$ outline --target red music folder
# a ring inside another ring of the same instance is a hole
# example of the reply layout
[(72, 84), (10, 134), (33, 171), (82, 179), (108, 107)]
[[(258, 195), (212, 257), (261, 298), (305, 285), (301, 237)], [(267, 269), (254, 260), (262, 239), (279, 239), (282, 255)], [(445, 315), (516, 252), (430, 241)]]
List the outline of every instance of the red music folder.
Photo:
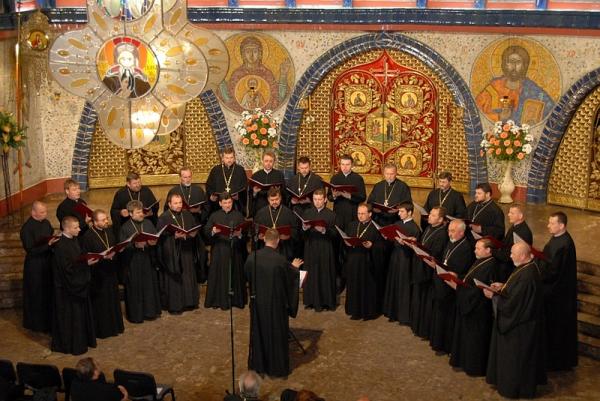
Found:
[(185, 229), (176, 225), (172, 224), (169, 224), (165, 227), (168, 231), (173, 233), (178, 232), (182, 234), (188, 235), (198, 231), (202, 226), (202, 224), (200, 224), (188, 229)]
[(322, 184), (326, 187), (330, 188), (333, 191), (345, 192), (350, 193), (354, 193), (358, 191), (357, 187), (353, 185), (339, 185), (330, 183), (323, 181), (322, 180)]
[(147, 207), (143, 207), (143, 210), (144, 214), (147, 214), (151, 212), (153, 207), (156, 205), (159, 205), (160, 200), (157, 200), (157, 201), (153, 203)]
[(366, 241), (356, 236), (349, 236), (342, 230), (336, 225), (335, 227), (342, 238), (347, 244), (347, 245), (352, 247), (363, 246), (363, 242)]
[(294, 213), (301, 221), (302, 225), (307, 225), (311, 228), (320, 227), (327, 227), (327, 222), (326, 224), (325, 220), (320, 219), (308, 220), (304, 219), (299, 215), (295, 212)]
[(214, 224), (214, 227), (216, 227), (221, 231), (217, 234), (228, 236), (232, 233), (236, 231), (242, 231), (249, 227), (252, 223), (253, 222), (249, 220), (245, 220), (245, 221), (233, 227), (228, 226), (217, 223)]
[[(275, 227), (273, 228), (279, 232), (279, 235), (287, 235), (287, 236), (291, 235), (291, 226), (289, 225), (284, 225)], [(261, 224), (259, 224), (259, 234), (260, 234), (264, 235), (267, 230), (272, 228), (274, 227), (269, 227)]]
[(465, 282), (459, 278), (453, 275), (446, 269), (438, 264), (436, 264), (436, 271), (438, 276), (443, 280), (453, 282), (457, 284), (465, 287), (467, 286), (466, 282)]
[(387, 206), (383, 204), (376, 202), (372, 202), (372, 207), (380, 210), (384, 213), (388, 213), (391, 211), (397, 211), (398, 206), (397, 204), (395, 205)]
[(74, 211), (78, 212), (83, 218), (88, 217), (92, 218), (93, 214), (93, 210), (88, 207), (86, 203), (79, 201), (74, 207)]
[(254, 179), (250, 178), (248, 178), (248, 180), (249, 186), (254, 187), (258, 187), (262, 190), (267, 190), (272, 187), (277, 186), (283, 186), (283, 182), (269, 183), (263, 183)]

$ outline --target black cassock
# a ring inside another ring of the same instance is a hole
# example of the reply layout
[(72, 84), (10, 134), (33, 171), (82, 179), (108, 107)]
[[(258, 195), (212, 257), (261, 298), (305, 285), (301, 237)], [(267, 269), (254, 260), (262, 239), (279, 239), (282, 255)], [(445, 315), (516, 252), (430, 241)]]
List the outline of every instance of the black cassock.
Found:
[[(481, 225), (481, 236), (490, 236), (500, 240), (504, 239), (505, 229), (504, 214), (502, 210), (492, 199), (486, 202), (471, 202), (467, 208), (467, 218), (474, 223)], [(468, 235), (470, 237), (470, 229)]]
[(313, 206), (305, 212), (303, 216), (304, 220), (324, 220), (327, 225), (325, 233), (323, 234), (311, 227), (303, 233), (304, 239), (304, 263), (303, 268), (307, 271), (307, 275), (304, 285), (303, 302), (305, 306), (314, 308), (317, 312), (325, 309), (334, 310), (337, 304), (336, 297), (336, 261), (337, 259), (334, 248), (334, 243), (337, 233), (335, 229), (335, 213), (325, 207), (319, 211)]
[[(211, 207), (210, 202), (206, 202), (207, 198), (203, 189), (198, 184), (192, 184), (186, 187), (186, 186), (179, 184), (171, 188), (167, 195), (167, 200), (172, 193), (180, 194), (185, 203), (192, 205), (200, 202), (205, 201), (200, 207), (200, 211), (197, 213), (192, 213), (196, 222), (195, 224), (205, 224), (209, 216)], [(207, 276), (207, 254), (205, 245), (200, 231), (198, 235), (195, 238), (195, 243), (194, 247), (196, 266), (196, 273), (198, 282), (202, 283), (206, 282)], [(166, 212), (168, 205), (166, 201), (164, 209)]]
[[(395, 179), (395, 181), (390, 184), (383, 180), (375, 184), (368, 198), (368, 202), (371, 203), (375, 202), (390, 207), (395, 206), (401, 203), (412, 203), (411, 191), (407, 184), (399, 179)], [(379, 212), (373, 211), (373, 220), (381, 226), (386, 226), (397, 222), (399, 218), (397, 213)]]
[[(146, 320), (152, 320), (161, 315), (161, 309), (158, 272), (155, 246), (147, 245), (143, 248), (138, 248), (130, 243), (121, 254), (121, 260), (125, 274), (125, 300), (127, 320), (133, 323), (140, 323)], [(130, 237), (136, 232), (157, 233), (154, 226), (149, 220), (145, 219), (140, 223), (129, 219), (121, 228), (120, 240), (122, 241)]]
[[(433, 281), (433, 302), (431, 327), (430, 344), (433, 350), (446, 353), (450, 353), (452, 346), (452, 341), (454, 329), (456, 306), (456, 291), (449, 286), (436, 274), (434, 274)], [(473, 249), (470, 241), (465, 237), (453, 243), (449, 241), (440, 261), (444, 263), (448, 268), (448, 270), (457, 273), (460, 279), (464, 276), (473, 263), (474, 257)]]
[[(227, 213), (221, 209), (211, 214), (204, 230), (205, 236), (211, 245), (211, 251), (205, 307), (219, 308), (226, 310), (230, 308), (230, 304), (243, 309), (247, 301), (246, 283), (243, 268), (246, 256), (246, 243), (243, 236), (239, 238), (234, 236), (230, 239), (229, 235), (217, 234), (212, 235), (212, 230), (215, 223), (230, 227), (235, 227), (244, 221), (244, 216), (238, 211), (233, 209)], [(231, 301), (229, 296), (230, 280), (230, 269), (231, 271), (231, 284), (233, 295)]]
[[(351, 247), (346, 244), (347, 252), (347, 257), (343, 269), (346, 280), (346, 293), (345, 312), (353, 319), (373, 319), (379, 316), (377, 285), (381, 269), (374, 265), (373, 246), (368, 249), (362, 246)], [(374, 243), (381, 240), (381, 236), (372, 222), (364, 223), (358, 221), (354, 221), (347, 224), (346, 235), (359, 237), (365, 241), (370, 241)]]
[(248, 361), (248, 368), (274, 377), (285, 377), (290, 373), (288, 340), (289, 326), (288, 318), (297, 316), (298, 300), (299, 274), (281, 254), (271, 247), (266, 247), (250, 254), (244, 266), (245, 274), (250, 284), (251, 294), (256, 294), (251, 300), (251, 313), (250, 346)]
[(500, 395), (510, 398), (535, 398), (536, 384), (546, 384), (546, 377), (543, 353), (543, 291), (538, 268), (535, 262), (530, 262), (524, 265), (517, 267), (507, 281), (501, 295), (495, 295), (492, 300), (495, 314), (494, 318), (486, 378), (487, 383), (495, 385)]
[(79, 239), (85, 233), (88, 228), (88, 224), (86, 222), (85, 216), (80, 213), (74, 209), (77, 204), (80, 203), (87, 205), (87, 204), (83, 199), (73, 200), (69, 198), (65, 198), (58, 206), (56, 212), (56, 216), (61, 230), (63, 229), (62, 225), (62, 221), (64, 217), (68, 216), (72, 216), (78, 219), (81, 232), (80, 230)]
[(334, 199), (333, 192), (330, 188), (327, 197), (333, 204), (333, 210), (336, 215), (336, 225), (343, 230), (345, 230), (348, 223), (357, 220), (357, 205), (366, 200), (366, 191), (363, 177), (354, 172), (350, 172), (346, 177), (341, 171), (332, 176), (330, 182), (335, 185), (352, 185), (357, 188), (357, 192), (352, 192), (350, 199), (340, 196)]
[[(199, 293), (196, 268), (196, 255), (197, 237), (202, 233), (198, 230), (195, 237), (176, 239), (174, 234), (167, 229), (161, 235), (158, 245), (158, 257), (161, 268), (160, 275), (162, 307), (172, 313), (176, 313), (197, 308), (199, 303)], [(197, 225), (197, 221), (189, 211), (185, 210), (177, 213), (167, 209), (159, 218), (157, 229), (159, 231), (164, 227), (170, 224), (186, 229), (190, 229)], [(202, 240), (200, 246), (204, 247)]]
[[(411, 320), (410, 316), (411, 302), (412, 275), (414, 259), (414, 251), (409, 247), (394, 241), (394, 246), (389, 264), (383, 306), (383, 314), (391, 321), (397, 321), (403, 324), (409, 324)], [(420, 236), (421, 232), (415, 221), (411, 219), (407, 221), (402, 221), (398, 223), (406, 235), (416, 238)]]
[[(292, 192), (301, 196), (309, 194), (320, 188), (323, 188), (322, 179), (320, 176), (312, 172), (304, 176), (298, 173), (288, 180), (286, 182), (286, 188), (289, 188)], [(292, 210), (301, 215), (312, 207), (312, 194), (310, 197), (309, 195), (310, 203), (292, 205), (291, 201), (292, 197), (290, 192), (286, 191), (288, 194), (289, 206)]]
[[(245, 216), (249, 214), (249, 208), (247, 196), (247, 177), (244, 168), (235, 162), (232, 166), (228, 167), (223, 164), (219, 164), (213, 167), (210, 172), (206, 182), (206, 194), (209, 198), (213, 194), (217, 194), (227, 192), (231, 194), (237, 193), (237, 198), (234, 202), (234, 209), (240, 212)], [(211, 204), (211, 213), (221, 210), (218, 202), (213, 202), (209, 200)]]
[[(132, 191), (126, 186), (117, 190), (114, 196), (110, 212), (113, 229), (115, 236), (119, 236), (121, 231), (121, 226), (125, 224), (130, 218), (128, 217), (122, 217), (120, 213), (122, 209), (127, 209), (127, 205), (130, 201), (135, 200), (141, 201), (144, 207), (148, 207), (156, 202), (156, 199), (150, 187), (142, 186), (139, 192)], [(159, 205), (157, 204), (152, 207), (152, 215), (146, 217), (155, 227), (156, 225), (158, 217)]]
[[(119, 295), (117, 271), (118, 273), (118, 259), (119, 255), (115, 255), (112, 260), (104, 259), (91, 266), (91, 298), (94, 316), (96, 335), (99, 338), (105, 338), (118, 335), (124, 331), (124, 328)], [(103, 230), (92, 227), (82, 236), (82, 251), (85, 253), (98, 253), (103, 252), (116, 243), (112, 230)]]
[[(438, 188), (433, 190), (429, 193), (426, 201), (423, 207), (429, 212), (435, 207), (441, 206), (446, 209), (446, 214), (458, 218), (467, 218), (467, 209), (464, 198), (462, 193), (452, 188), (445, 192)], [(421, 216), (421, 227), (427, 227), (427, 216)]]
[[(267, 173), (263, 168), (253, 174), (251, 178), (263, 184), (273, 184), (280, 183), (280, 190), (282, 197), (282, 203), (286, 204), (287, 194), (285, 190), (285, 179), (282, 171), (273, 169)], [(264, 207), (269, 205), (268, 198), (268, 189), (261, 189), (258, 193), (254, 193), (252, 184), (249, 188), (249, 193), (252, 197), (251, 215), (253, 216)]]
[(96, 340), (92, 308), (89, 289), (91, 277), (90, 267), (85, 262), (80, 262), (81, 250), (77, 238), (69, 238), (63, 235), (54, 246), (54, 253), (52, 261), (54, 285), (54, 300), (51, 349), (55, 352), (77, 355), (87, 352), (88, 347), (96, 347)]
[(456, 316), (450, 361), (451, 366), (462, 368), (470, 376), (485, 376), (487, 365), (493, 318), (492, 301), (485, 297), (482, 290), (475, 286), (473, 279), (479, 280), (487, 284), (498, 281), (499, 266), (497, 260), (491, 256), (486, 258), (476, 260), (463, 279), (469, 286), (457, 286), (456, 293)]
[(23, 327), (32, 330), (42, 332), (49, 332), (51, 327), (52, 284), (52, 266), (50, 262), (52, 251), (48, 244), (48, 239), (53, 233), (53, 228), (47, 219), (39, 221), (31, 217), (21, 226), (20, 236), (23, 247), (26, 252), (23, 271)]
[[(427, 339), (430, 337), (433, 302), (433, 269), (419, 258), (416, 255), (413, 260), (411, 298), (411, 328), (414, 334), (420, 337)], [(447, 227), (443, 224), (436, 227), (428, 226), (420, 237), (419, 241), (436, 260), (441, 260), (445, 248), (448, 241)]]
[(515, 233), (531, 246), (533, 243), (533, 235), (529, 227), (525, 221), (519, 224), (510, 226), (502, 242), (503, 246), (502, 248), (493, 250), (493, 255), (500, 263), (497, 281), (504, 282), (506, 281), (514, 269), (514, 265), (510, 257), (511, 249), (514, 244), (514, 235)]
[(575, 245), (569, 233), (565, 233), (559, 236), (553, 236), (543, 249), (546, 260), (540, 261), (544, 291), (544, 303), (546, 330), (546, 360), (548, 370), (566, 370), (578, 365), (577, 312), (577, 262)]
[[(281, 204), (276, 210), (267, 205), (257, 212), (254, 218), (254, 223), (269, 227), (278, 227), (287, 225), (291, 226), (291, 237), (287, 240), (280, 240), (277, 248), (278, 252), (285, 256), (288, 261), (292, 260), (294, 256), (294, 245), (300, 238), (300, 234), (298, 224), (299, 220), (289, 208)], [(260, 250), (264, 245), (264, 241), (259, 240), (257, 245)]]

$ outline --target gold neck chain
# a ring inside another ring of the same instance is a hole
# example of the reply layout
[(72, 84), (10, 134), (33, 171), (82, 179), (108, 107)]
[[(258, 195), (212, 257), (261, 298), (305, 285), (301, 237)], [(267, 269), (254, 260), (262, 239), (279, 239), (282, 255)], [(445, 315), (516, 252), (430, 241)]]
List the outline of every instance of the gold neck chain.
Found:
[(184, 220), (182, 215), (181, 217), (181, 225), (177, 218), (175, 214), (169, 209), (169, 213), (170, 213), (177, 226), (181, 228), (185, 229), (185, 225)]
[(108, 250), (110, 247), (110, 245), (107, 232), (104, 230), (102, 230), (103, 234), (104, 234), (104, 238), (103, 238), (95, 227), (92, 227), (93, 232), (96, 234), (102, 243), (106, 248)]
[(232, 170), (230, 175), (228, 176), (230, 177), (226, 177), (224, 164), (222, 164), (222, 172), (224, 180), (226, 185), (225, 190), (226, 192), (230, 192), (231, 189), (230, 184), (235, 170), (233, 164), (231, 167)]
[(298, 195), (300, 195), (301, 196), (306, 189), (309, 182), (312, 176), (313, 175), (309, 172), (308, 176), (307, 174), (307, 179), (303, 187), (301, 184), (302, 173), (301, 175), (299, 172), (298, 177)]
[(452, 190), (452, 188), (451, 187), (443, 198), (442, 197), (442, 191), (440, 188), (438, 195), (439, 202), (439, 206), (443, 206), (443, 204), (448, 197), (450, 193)]
[(518, 267), (517, 269), (513, 271), (506, 282), (502, 287), (500, 291), (501, 294), (505, 289), (506, 289), (508, 285), (515, 276), (522, 271), (527, 267), (535, 263), (534, 262), (533, 260), (523, 265)]
[(396, 182), (395, 180), (393, 184), (392, 183), (391, 189), (389, 195), (387, 192), (387, 188), (388, 184), (386, 180), (384, 187), (384, 206), (388, 207), (389, 200), (395, 188)]
[(443, 224), (438, 227), (428, 226), (424, 235), (423, 236), (422, 243), (425, 244), (439, 229), (443, 228)]
[(359, 224), (357, 226), (356, 236), (359, 238), (362, 238), (365, 233), (370, 226), (371, 225), (371, 221), (369, 221), (366, 226), (362, 231), (363, 232), (358, 232), (360, 231), (360, 227), (362, 223), (359, 222)]
[(493, 260), (493, 256), (491, 256), (484, 260), (480, 263), (474, 266), (468, 271), (463, 280), (464, 281), (466, 282), (469, 277), (482, 266), (488, 262), (492, 260)]
[(481, 212), (483, 212), (488, 205), (491, 204), (492, 200), (490, 200), (480, 209), (478, 209), (480, 205), (479, 203), (475, 205), (475, 207), (473, 215), (471, 219), (472, 221), (476, 221), (475, 220)]
[(136, 192), (137, 196), (137, 199), (134, 199), (132, 195), (131, 191), (128, 186), (127, 188), (126, 186), (129, 196), (130, 200), (136, 200), (140, 201), (140, 199), (141, 191)]
[(447, 262), (448, 260), (452, 255), (466, 239), (467, 238), (463, 238), (451, 249), (453, 250), (446, 251), (446, 254), (444, 260), (444, 264), (447, 265)]
[(272, 207), (269, 206), (269, 210), (270, 216), (272, 223), (272, 228), (276, 228), (276, 225), (280, 215), (282, 209), (281, 205), (280, 205), (276, 214), (275, 219), (273, 218)]
[[(181, 182), (180, 185), (179, 183), (181, 193), (184, 198), (184, 199), (188, 205), (190, 204), (191, 192), (191, 185), (188, 187), (182, 186)], [(189, 189), (189, 193), (186, 195), (184, 188), (188, 188)]]

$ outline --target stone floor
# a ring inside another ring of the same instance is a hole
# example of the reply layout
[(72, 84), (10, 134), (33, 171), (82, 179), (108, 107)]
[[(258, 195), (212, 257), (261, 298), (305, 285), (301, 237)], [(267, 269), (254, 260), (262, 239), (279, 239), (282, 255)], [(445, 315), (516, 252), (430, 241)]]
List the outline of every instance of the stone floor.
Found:
[[(328, 401), (354, 401), (365, 394), (373, 401), (426, 400), (494, 400), (503, 399), (481, 378), (472, 378), (451, 368), (446, 356), (436, 356), (425, 342), (413, 336), (409, 328), (388, 322), (385, 318), (364, 322), (347, 319), (342, 307), (333, 312), (317, 312), (300, 309), (297, 319), (290, 321), (293, 331), (308, 352), (304, 356), (292, 342), (290, 346), (293, 371), (287, 380), (265, 379), (263, 390), (264, 400), (277, 400), (281, 391), (287, 387), (311, 389)], [(178, 401), (214, 401), (221, 400), (225, 390), (231, 387), (230, 328), (228, 312), (202, 308), (176, 317), (166, 314), (154, 321), (136, 325), (127, 323), (125, 333), (117, 337), (98, 341), (98, 347), (85, 354), (98, 360), (109, 378), (115, 368), (153, 372), (158, 382), (174, 384)], [(24, 330), (21, 326), (19, 310), (0, 310), (0, 357), (12, 360), (54, 364), (60, 368), (74, 365), (79, 358), (48, 351), (49, 337)], [(582, 357), (578, 368), (570, 372), (550, 375), (548, 385), (540, 388), (540, 398), (548, 400), (600, 400), (600, 384), (597, 379), (600, 371), (600, 361)], [(248, 343), (249, 310), (234, 310), (236, 375), (240, 375), (246, 366)]]

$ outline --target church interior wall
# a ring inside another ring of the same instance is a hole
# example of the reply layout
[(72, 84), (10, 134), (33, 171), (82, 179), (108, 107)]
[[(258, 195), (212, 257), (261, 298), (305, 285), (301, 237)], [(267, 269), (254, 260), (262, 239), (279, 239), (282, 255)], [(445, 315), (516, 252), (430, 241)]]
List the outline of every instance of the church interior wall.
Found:
[[(583, 75), (598, 68), (598, 55), (600, 51), (600, 41), (592, 36), (532, 34), (513, 34), (507, 29), (505, 33), (481, 33), (436, 31), (416, 27), (401, 33), (422, 43), (435, 51), (449, 63), (471, 87), (493, 78), (489, 73), (498, 66), (487, 66), (482, 73), (481, 66), (494, 61), (483, 59), (491, 53), (490, 49), (504, 42), (526, 43), (531, 54), (530, 69), (535, 69), (534, 80), (543, 80), (542, 87), (548, 91), (555, 101)], [(26, 158), (33, 167), (24, 167), (24, 187), (28, 188), (46, 180), (62, 179), (71, 176), (76, 136), (84, 101), (66, 92), (48, 77), (47, 64), (37, 61), (24, 65), (23, 73), (25, 82), (24, 103), (29, 107), (24, 115), (30, 138)], [(313, 26), (304, 30), (282, 30), (274, 24), (270, 30), (261, 29), (260, 33), (271, 37), (289, 52), (296, 82), (317, 58), (340, 43), (364, 34), (361, 30), (352, 29), (319, 31)], [(243, 151), (234, 128), (240, 114), (222, 106), (223, 113), (241, 164), (250, 169), (254, 164), (253, 156)], [(0, 73), (2, 77), (2, 105), (6, 110), (14, 107), (9, 93), (14, 93), (12, 82), (14, 60), (11, 66), (10, 57), (3, 57), (0, 66)], [(518, 195), (524, 200), (531, 161), (528, 157), (513, 170)], [(502, 165), (494, 160), (488, 160), (487, 169), (490, 181), (496, 183), (502, 178)], [(11, 55), (15, 39), (5, 39), (0, 42), (0, 54)], [(241, 32), (250, 34), (252, 30), (228, 30), (214, 30), (225, 41), (232, 36)], [(531, 133), (535, 136), (534, 147), (542, 134), (545, 119), (531, 126)], [(492, 122), (484, 113), (480, 113), (484, 131), (492, 127)], [(286, 103), (274, 111), (276, 116), (283, 120), (286, 110)], [(550, 82), (542, 77), (556, 77)]]

